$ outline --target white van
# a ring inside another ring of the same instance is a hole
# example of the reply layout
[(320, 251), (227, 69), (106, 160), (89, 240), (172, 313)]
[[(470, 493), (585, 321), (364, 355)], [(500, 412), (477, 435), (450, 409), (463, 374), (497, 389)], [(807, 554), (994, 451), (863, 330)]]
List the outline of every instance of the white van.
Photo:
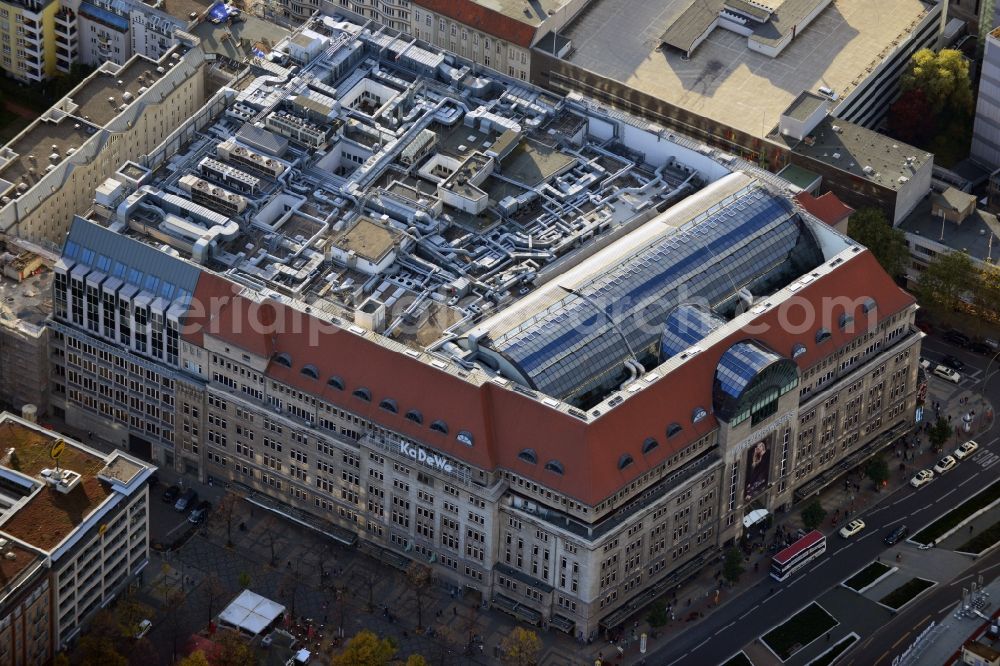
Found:
[(821, 86), (818, 88), (818, 92), (823, 95), (834, 101), (836, 101), (840, 96), (831, 88), (827, 86)]
[(955, 384), (961, 383), (961, 375), (956, 371), (943, 365), (937, 365), (933, 371), (935, 375)]

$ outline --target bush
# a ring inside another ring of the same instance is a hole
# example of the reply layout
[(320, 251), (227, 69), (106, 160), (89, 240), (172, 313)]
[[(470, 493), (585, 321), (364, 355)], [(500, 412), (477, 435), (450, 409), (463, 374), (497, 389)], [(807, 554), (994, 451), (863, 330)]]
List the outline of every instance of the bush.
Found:
[(958, 525), (973, 514), (1000, 499), (1000, 481), (996, 481), (991, 485), (930, 525), (916, 534), (911, 540), (924, 545), (934, 542), (938, 538)]
[(880, 562), (873, 562), (850, 578), (845, 581), (845, 586), (858, 591), (869, 585), (890, 570), (889, 566)]
[(880, 600), (881, 603), (895, 610), (897, 610), (920, 594), (921, 592), (934, 585), (933, 581), (917, 578), (913, 578), (891, 592)]
[(819, 605), (814, 602), (782, 624), (763, 636), (762, 640), (775, 652), (782, 661), (787, 660), (795, 651), (808, 644), (837, 625), (837, 621)]
[(806, 529), (811, 530), (818, 528), (825, 518), (827, 514), (818, 500), (815, 499), (801, 511), (801, 518)]
[(650, 607), (647, 619), (651, 627), (656, 628), (664, 626), (667, 622), (669, 618), (667, 612), (665, 603), (661, 600), (657, 600)]

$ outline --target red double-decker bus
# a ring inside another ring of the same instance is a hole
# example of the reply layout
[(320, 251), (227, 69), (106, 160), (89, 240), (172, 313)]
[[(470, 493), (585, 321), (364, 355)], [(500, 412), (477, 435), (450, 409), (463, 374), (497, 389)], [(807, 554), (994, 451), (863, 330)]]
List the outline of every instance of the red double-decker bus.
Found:
[(796, 571), (824, 553), (826, 548), (826, 537), (820, 532), (815, 530), (808, 533), (800, 539), (775, 555), (772, 560), (770, 573), (771, 577), (778, 581), (784, 581)]

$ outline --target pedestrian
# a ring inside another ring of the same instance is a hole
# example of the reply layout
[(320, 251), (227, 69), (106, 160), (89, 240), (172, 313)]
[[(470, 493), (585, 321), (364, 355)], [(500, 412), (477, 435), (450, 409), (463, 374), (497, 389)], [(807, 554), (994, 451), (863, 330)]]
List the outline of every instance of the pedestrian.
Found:
[(453, 617), (457, 617), (457, 607), (453, 607)]

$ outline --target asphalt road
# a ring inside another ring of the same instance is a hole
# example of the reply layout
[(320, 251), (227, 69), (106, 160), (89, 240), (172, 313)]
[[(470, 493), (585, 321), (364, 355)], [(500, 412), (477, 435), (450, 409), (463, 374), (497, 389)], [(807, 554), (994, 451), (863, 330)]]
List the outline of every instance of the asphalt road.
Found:
[[(870, 509), (852, 517), (861, 517), (867, 524), (866, 530), (857, 539), (845, 540), (836, 535), (828, 537), (826, 553), (788, 581), (781, 583), (766, 579), (715, 611), (709, 618), (676, 636), (669, 644), (646, 656), (647, 663), (702, 666), (721, 663), (739, 649), (767, 631), (888, 550), (881, 538), (893, 527), (905, 523), (913, 532), (976, 493), (996, 478), (996, 469), (987, 470), (970, 460), (962, 463), (946, 475), (919, 489), (907, 485)], [(925, 341), (923, 355), (934, 362), (947, 354), (955, 355), (969, 366), (963, 374), (961, 388), (981, 390), (983, 373), (990, 358), (957, 349), (940, 340), (928, 337)], [(925, 604), (943, 606), (946, 583), (923, 601), (897, 616), (876, 633), (875, 639), (863, 646), (864, 654), (874, 653), (876, 657), (901, 636), (901, 618), (924, 617), (913, 615), (914, 609), (926, 609)], [(1000, 452), (998, 445), (1000, 428), (994, 426), (976, 438), (981, 447)], [(995, 405), (1000, 404), (1000, 380), (993, 378), (987, 384), (987, 395)], [(976, 563), (976, 567), (984, 566), (996, 558), (996, 554)], [(990, 374), (1000, 369), (999, 359), (991, 365)], [(876, 663), (858, 658), (857, 663)], [(953, 576), (958, 577), (963, 573), (956, 571)]]
[[(955, 607), (960, 600), (962, 587), (968, 587), (978, 574), (984, 574), (984, 581), (992, 579), (1000, 570), (1000, 549), (978, 560), (958, 578), (945, 585), (938, 586), (911, 605), (905, 608), (868, 638), (862, 640), (859, 647), (855, 649), (845, 663), (849, 665), (879, 666), (891, 664), (893, 657), (906, 649), (932, 620), (940, 623)], [(969, 631), (978, 624), (968, 623)]]

